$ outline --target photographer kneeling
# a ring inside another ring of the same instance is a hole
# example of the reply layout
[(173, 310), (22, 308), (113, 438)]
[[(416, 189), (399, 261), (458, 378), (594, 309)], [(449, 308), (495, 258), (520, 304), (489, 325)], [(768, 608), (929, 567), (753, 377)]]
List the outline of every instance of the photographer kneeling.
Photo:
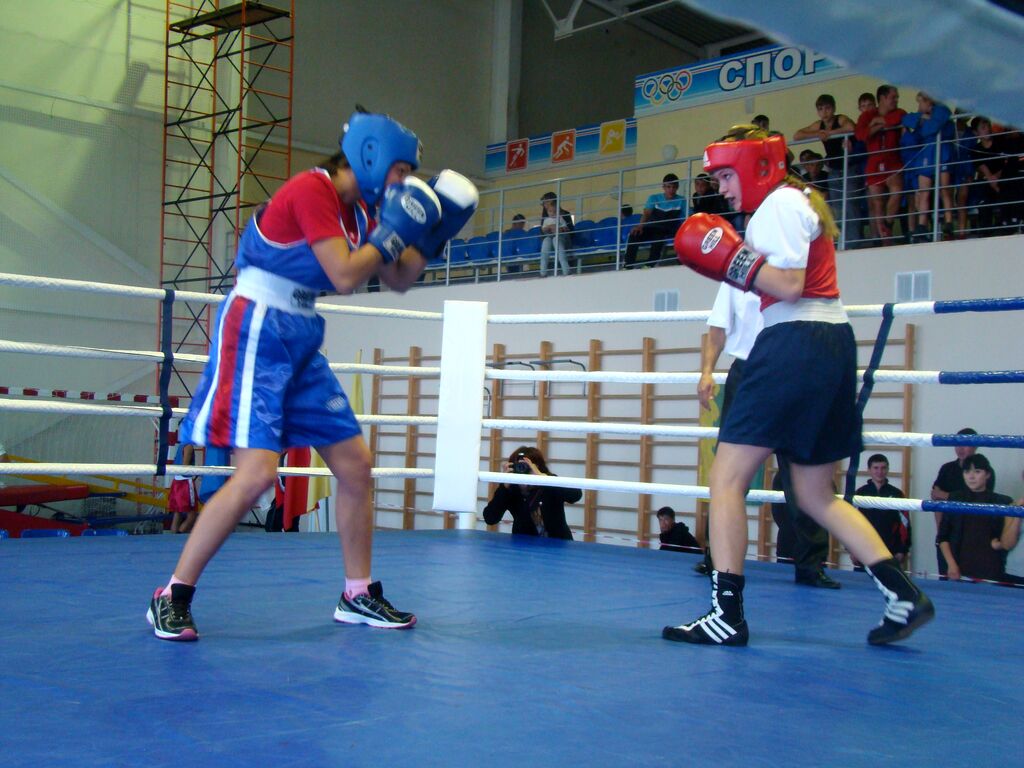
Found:
[[(484, 520), (489, 525), (498, 524), (506, 512), (511, 512), (513, 519), (512, 533), (517, 534), (565, 539), (572, 540), (572, 534), (565, 518), (564, 504), (577, 502), (583, 496), (580, 489), (525, 485), (509, 485), (504, 483), (499, 485), (483, 511)], [(521, 446), (502, 465), (502, 471), (523, 474), (555, 476), (548, 470), (543, 454), (536, 448)]]

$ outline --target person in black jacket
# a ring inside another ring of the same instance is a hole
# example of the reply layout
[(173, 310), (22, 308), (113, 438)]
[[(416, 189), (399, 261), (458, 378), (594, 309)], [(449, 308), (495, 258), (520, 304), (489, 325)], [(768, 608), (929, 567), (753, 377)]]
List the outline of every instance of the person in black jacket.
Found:
[[(482, 512), (487, 525), (498, 525), (506, 512), (511, 512), (513, 520), (512, 533), (519, 534), (572, 540), (573, 536), (565, 518), (564, 504), (577, 502), (582, 496), (581, 489), (511, 484), (501, 483)], [(537, 448), (522, 446), (514, 451), (502, 466), (502, 472), (521, 474), (554, 476), (547, 468), (544, 456)]]
[(656, 513), (660, 530), (659, 538), (661, 543), (659, 549), (672, 551), (702, 553), (702, 548), (685, 523), (676, 521), (674, 508), (666, 506), (659, 509)]
[[(1018, 543), (1020, 527), (1019, 518), (995, 515), (945, 513), (938, 529), (936, 540), (948, 564), (947, 579), (954, 580), (969, 578), (1002, 581), (1005, 575), (1006, 554)], [(975, 453), (963, 460), (963, 473), (966, 490), (950, 493), (949, 501), (984, 504), (1013, 505), (1012, 497), (993, 492), (990, 481), (993, 473), (989, 460), (982, 454)]]

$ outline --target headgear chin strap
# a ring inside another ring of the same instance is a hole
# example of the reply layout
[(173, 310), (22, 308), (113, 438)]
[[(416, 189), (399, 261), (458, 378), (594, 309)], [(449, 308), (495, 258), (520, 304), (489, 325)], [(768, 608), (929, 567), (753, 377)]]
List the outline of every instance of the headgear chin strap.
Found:
[(728, 167), (733, 169), (740, 179), (742, 208), (744, 212), (753, 212), (765, 198), (785, 177), (787, 172), (785, 137), (779, 135), (773, 135), (763, 139), (748, 139), (736, 141), (721, 141), (710, 144), (706, 147), (703, 158), (704, 171), (711, 172)]
[(400, 123), (386, 115), (373, 113), (355, 112), (344, 125), (339, 144), (348, 161), (357, 181), (362, 199), (370, 206), (375, 206), (383, 192), (387, 176), (392, 165), (397, 162), (408, 162), (414, 170), (419, 167), (422, 148), (416, 135)]

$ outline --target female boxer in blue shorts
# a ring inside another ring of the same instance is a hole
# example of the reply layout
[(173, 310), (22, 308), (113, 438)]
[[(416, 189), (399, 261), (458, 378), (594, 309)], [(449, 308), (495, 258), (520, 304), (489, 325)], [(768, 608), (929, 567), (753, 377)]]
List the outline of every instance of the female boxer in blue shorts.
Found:
[[(414, 614), (398, 611), (385, 599), (379, 582), (371, 582), (372, 530), (371, 457), (344, 392), (321, 352), (325, 322), (315, 313), (314, 300), (321, 290), (349, 294), (375, 274), (391, 288), (403, 292), (416, 281), (426, 264), (467, 221), (479, 202), (476, 187), (461, 175), (447, 170), (427, 184), (410, 175), (419, 165), (420, 145), (416, 135), (388, 116), (358, 112), (351, 116), (340, 140), (340, 152), (316, 168), (291, 178), (257, 211), (241, 236), (236, 262), (238, 281), (219, 311), (209, 360), (179, 434), (184, 443), (233, 449), (235, 473), (209, 501), (188, 540), (168, 585), (155, 591), (147, 615), (157, 637), (169, 640), (195, 640), (199, 637), (189, 607), (203, 569), (256, 500), (275, 480), (280, 451), (295, 446), (314, 446), (338, 481), (336, 519), (344, 558), (345, 587), (334, 614), (335, 621), (389, 628), (408, 628), (416, 622)], [(380, 200), (378, 221), (372, 215)]]
[(706, 147), (703, 166), (718, 179), (720, 192), (735, 210), (751, 213), (744, 241), (724, 218), (698, 213), (685, 221), (674, 238), (678, 259), (702, 275), (759, 293), (765, 327), (756, 340), (720, 434), (710, 478), (710, 531), (714, 562), (711, 611), (692, 622), (662, 630), (666, 639), (701, 644), (746, 645), (749, 631), (743, 614), (744, 558), (748, 543), (744, 499), (755, 472), (773, 451), (790, 464), (794, 491), (800, 508), (835, 535), (869, 571), (888, 602), (883, 619), (867, 636), (871, 644), (886, 644), (906, 637), (935, 615), (931, 602), (906, 576), (864, 516), (833, 493), (833, 464), (860, 449), (862, 424), (856, 408), (856, 348), (853, 333), (839, 296), (833, 239), (837, 228), (823, 199), (795, 177), (787, 175), (785, 140), (748, 126), (736, 126), (725, 138)]

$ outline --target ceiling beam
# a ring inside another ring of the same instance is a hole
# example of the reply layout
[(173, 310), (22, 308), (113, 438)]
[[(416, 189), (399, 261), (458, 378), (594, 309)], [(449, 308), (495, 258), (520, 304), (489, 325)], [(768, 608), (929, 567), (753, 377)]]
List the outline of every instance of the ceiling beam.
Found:
[(679, 5), (678, 0), (667, 0), (632, 11), (623, 11), (626, 5), (621, 2), (612, 2), (608, 0), (585, 0), (588, 4), (608, 14), (611, 18), (579, 26), (575, 26), (575, 20), (583, 0), (575, 0), (565, 19), (558, 19), (550, 7), (548, 0), (542, 0), (543, 4), (554, 24), (556, 40), (566, 38), (583, 31), (621, 21), (625, 21), (646, 34), (653, 37), (698, 59), (706, 58), (706, 49), (641, 18), (643, 15), (670, 5)]

